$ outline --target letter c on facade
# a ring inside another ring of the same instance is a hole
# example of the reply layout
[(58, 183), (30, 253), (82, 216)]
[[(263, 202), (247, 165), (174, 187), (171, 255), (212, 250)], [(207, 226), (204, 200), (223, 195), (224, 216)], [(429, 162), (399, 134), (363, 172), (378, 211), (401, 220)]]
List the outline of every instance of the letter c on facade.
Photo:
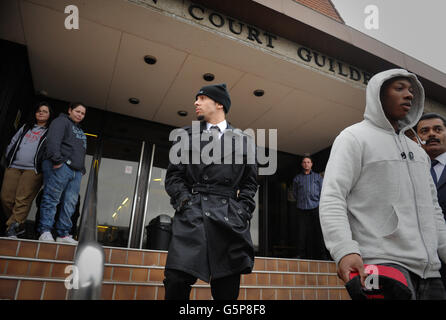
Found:
[(195, 8), (198, 9), (204, 14), (205, 12), (203, 8), (197, 5), (191, 4), (188, 9), (189, 13), (194, 19), (198, 20), (202, 20), (204, 19), (203, 17), (199, 17), (194, 14), (194, 10)]

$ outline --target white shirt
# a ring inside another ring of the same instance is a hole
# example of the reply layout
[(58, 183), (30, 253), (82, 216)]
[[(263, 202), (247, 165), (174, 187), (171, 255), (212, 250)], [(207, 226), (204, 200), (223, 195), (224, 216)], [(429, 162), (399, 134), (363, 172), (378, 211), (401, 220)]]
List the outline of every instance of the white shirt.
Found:
[(437, 177), (437, 181), (439, 181), (445, 167), (446, 163), (446, 152), (435, 158), (435, 159), (439, 161), (433, 168), (434, 168)]
[(219, 139), (220, 139), (227, 127), (227, 122), (228, 121), (224, 120), (223, 121), (217, 124), (211, 124), (207, 122), (206, 125), (206, 129), (209, 130), (213, 126), (218, 126), (220, 130), (219, 135)]

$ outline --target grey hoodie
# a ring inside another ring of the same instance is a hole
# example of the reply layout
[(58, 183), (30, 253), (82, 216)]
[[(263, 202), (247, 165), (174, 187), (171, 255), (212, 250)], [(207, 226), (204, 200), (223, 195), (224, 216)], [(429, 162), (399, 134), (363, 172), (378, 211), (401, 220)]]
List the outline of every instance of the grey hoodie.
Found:
[[(346, 255), (352, 253), (360, 254), (365, 264), (392, 263), (399, 264), (423, 278), (439, 277), (440, 262), (438, 255), (446, 262), (446, 224), (437, 200), (436, 188), (430, 174), (430, 159), (421, 147), (404, 135), (405, 131), (417, 123), (422, 114), (424, 106), (424, 90), (415, 75), (402, 69), (393, 69), (375, 75), (370, 81), (367, 87), (364, 120), (343, 130), (335, 140), (325, 172), (324, 182), (321, 193), (320, 212), (321, 225), (326, 245), (337, 264)], [(388, 79), (400, 76), (409, 77), (415, 93), (411, 109), (405, 119), (399, 122), (400, 132), (397, 134), (385, 115), (380, 100), (380, 90), (383, 83)]]

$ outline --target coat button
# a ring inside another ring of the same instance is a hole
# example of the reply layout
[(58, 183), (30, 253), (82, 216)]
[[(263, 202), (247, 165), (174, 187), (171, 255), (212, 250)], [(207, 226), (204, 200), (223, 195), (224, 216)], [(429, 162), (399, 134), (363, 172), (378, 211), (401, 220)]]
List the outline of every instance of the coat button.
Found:
[(208, 176), (206, 175), (204, 175), (203, 178), (204, 180), (208, 180)]
[(203, 196), (203, 200), (207, 201), (208, 200), (207, 196)]
[(192, 205), (192, 201), (190, 201), (189, 200), (188, 205)]
[(210, 213), (209, 212), (205, 212), (205, 214), (208, 218), (210, 215)]
[(228, 217), (224, 217), (224, 220), (227, 221), (229, 220)]
[(223, 199), (221, 200), (223, 204), (226, 204), (227, 202), (227, 200), (225, 199)]
[(237, 212), (240, 214), (242, 213), (242, 210), (240, 209), (239, 208)]

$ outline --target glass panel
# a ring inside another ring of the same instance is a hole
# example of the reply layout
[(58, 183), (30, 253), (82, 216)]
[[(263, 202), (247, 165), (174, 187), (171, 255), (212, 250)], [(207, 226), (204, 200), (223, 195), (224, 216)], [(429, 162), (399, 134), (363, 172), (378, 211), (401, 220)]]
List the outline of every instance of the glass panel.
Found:
[(160, 146), (156, 146), (154, 150), (154, 160), (151, 175), (151, 181), (149, 181), (149, 197), (147, 203), (147, 207), (145, 210), (146, 215), (144, 225), (142, 247), (145, 248), (149, 248), (147, 241), (148, 241), (148, 227), (151, 221), (162, 214), (173, 217), (175, 212), (170, 203), (170, 199), (165, 190), (165, 177), (168, 164), (168, 158), (169, 148)]
[(166, 169), (161, 168), (157, 167), (153, 167), (152, 171), (152, 175), (149, 188), (149, 198), (146, 218), (145, 225), (147, 226), (151, 220), (161, 214), (165, 214), (173, 217), (175, 211), (170, 203), (170, 199), (168, 195), (165, 190), (165, 181)]
[(111, 139), (105, 139), (103, 143), (103, 148), (98, 177), (97, 221), (98, 225), (98, 241), (106, 246), (111, 246), (126, 247), (128, 242), (130, 224), (139, 165), (140, 155), (142, 143), (137, 141), (127, 141)]

